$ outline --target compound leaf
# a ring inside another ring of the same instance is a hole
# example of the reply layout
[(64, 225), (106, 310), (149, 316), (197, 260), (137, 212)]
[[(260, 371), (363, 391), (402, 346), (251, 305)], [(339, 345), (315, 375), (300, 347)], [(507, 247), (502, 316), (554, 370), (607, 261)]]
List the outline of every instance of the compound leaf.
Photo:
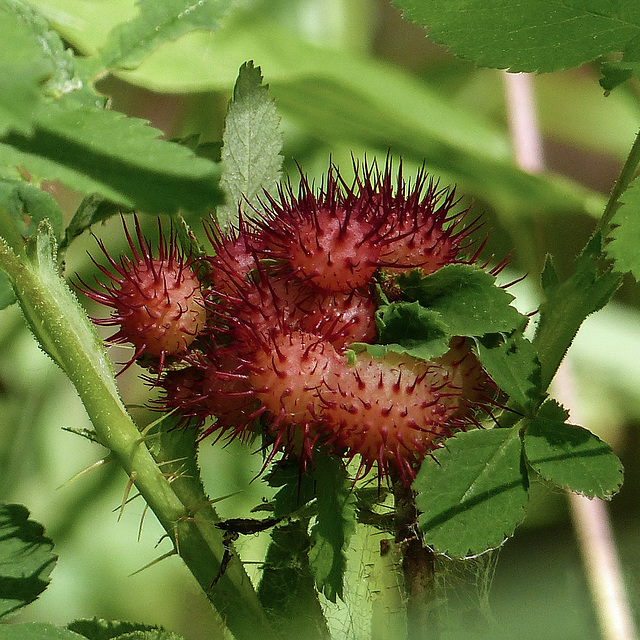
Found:
[(501, 545), (523, 518), (528, 496), (528, 482), (522, 459), (522, 445), (518, 427), (507, 429), (476, 430), (459, 434), (447, 440), (442, 448), (434, 452), (433, 458), (425, 459), (413, 484), (413, 489), (417, 492), (416, 505), (420, 511), (419, 524), (425, 543), (436, 551), (457, 558), (478, 554)]
[(34, 135), (30, 137), (13, 134), (6, 136), (0, 149), (8, 165), (21, 165), (30, 172), (48, 179), (58, 179), (70, 187), (85, 193), (95, 192), (126, 207), (139, 209), (152, 213), (171, 212), (181, 208), (198, 211), (214, 206), (222, 199), (218, 184), (218, 165), (198, 157), (190, 150), (180, 145), (159, 139), (162, 133), (142, 120), (128, 117), (115, 111), (79, 107), (71, 101), (63, 98), (40, 113)]
[(52, 552), (53, 544), (51, 540), (44, 536), (44, 527), (29, 518), (29, 511), (22, 505), (0, 503), (0, 619), (35, 600), (49, 584), (49, 575), (53, 568), (57, 558)]
[(511, 71), (548, 72), (575, 67), (609, 53), (633, 52), (636, 40), (640, 37), (640, 5), (634, 0), (527, 0), (515, 2), (508, 0), (394, 0), (394, 4), (402, 10), (406, 18), (429, 27), (429, 37), (439, 43), (447, 45), (454, 54), (473, 60), (480, 66), (507, 68)]
[(622, 463), (611, 450), (610, 446), (586, 429), (565, 423), (569, 413), (551, 399), (544, 403), (536, 417), (527, 428), (524, 438), (525, 455), (530, 466), (542, 477), (562, 487), (584, 495), (588, 497), (609, 498), (619, 490), (623, 480)]

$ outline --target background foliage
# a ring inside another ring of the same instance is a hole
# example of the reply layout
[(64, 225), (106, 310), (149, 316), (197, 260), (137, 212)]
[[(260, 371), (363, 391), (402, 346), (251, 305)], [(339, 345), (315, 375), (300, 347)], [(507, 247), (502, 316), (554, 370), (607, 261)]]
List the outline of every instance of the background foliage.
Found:
[[(228, 103), (240, 65), (251, 58), (261, 67), (284, 131), (285, 170), (295, 179), (294, 159), (316, 178), (327, 168), (329, 155), (348, 174), (352, 155), (383, 158), (389, 148), (403, 157), (407, 176), (425, 159), (428, 169), (472, 199), (492, 229), (487, 252), (501, 256), (514, 249), (508, 280), (528, 272), (531, 277), (511, 290), (523, 314), (537, 308), (537, 276), (549, 251), (561, 278), (568, 276), (574, 256), (586, 242), (635, 135), (640, 113), (637, 84), (625, 82), (606, 98), (598, 84), (601, 64), (561, 71), (611, 52), (624, 52), (623, 62), (608, 59), (605, 78), (612, 87), (615, 69), (632, 75), (636, 61), (632, 44), (640, 22), (631, 9), (607, 41), (563, 48), (553, 42), (566, 37), (565, 16), (557, 12), (558, 36), (549, 28), (549, 42), (520, 65), (488, 56), (479, 61), (498, 67), (549, 72), (534, 79), (549, 174), (528, 176), (513, 165), (501, 71), (477, 68), (424, 39), (424, 30), (407, 22), (384, 0), (297, 0), (183, 3), (169, 2), (30, 0), (65, 40), (51, 38), (44, 22), (38, 22), (49, 47), (33, 49), (11, 1), (0, 2), (0, 70), (9, 100), (0, 100), (0, 171), (8, 178), (15, 164), (34, 175), (60, 180), (43, 185), (61, 205), (42, 195), (42, 216), (59, 217), (57, 232), (69, 223), (83, 193), (92, 192), (147, 212), (168, 213), (181, 206), (194, 218), (219, 201), (216, 160)], [(101, 456), (94, 447), (60, 427), (86, 429), (89, 423), (72, 386), (34, 344), (15, 307), (1, 312), (0, 338), (0, 498), (27, 505), (55, 543), (59, 558), (51, 587), (20, 618), (65, 623), (75, 618), (96, 616), (160, 624), (189, 638), (210, 638), (218, 625), (197, 586), (175, 557), (129, 576), (170, 548), (166, 540), (154, 549), (163, 532), (151, 516), (138, 533), (143, 506), (135, 501), (117, 518), (126, 476), (109, 464), (77, 481), (54, 490)], [(500, 554), (490, 597), (491, 610), (506, 638), (595, 638), (589, 603), (563, 497), (538, 482), (527, 520)], [(626, 465), (626, 483), (612, 505), (620, 549), (635, 598), (639, 589), (636, 485), (640, 403), (638, 285), (628, 281), (617, 294), (616, 303), (588, 320), (571, 350), (585, 426), (613, 445)], [(253, 479), (262, 462), (239, 445), (202, 448), (203, 479), (222, 516), (236, 517), (278, 490)], [(378, 539), (357, 529), (351, 541), (347, 606), (328, 604), (329, 624), (356, 639), (372, 614), (353, 607), (360, 594), (389, 629), (398, 604), (363, 588), (380, 561)], [(448, 43), (456, 54), (477, 59), (482, 53), (468, 31), (487, 38), (494, 21), (466, 23), (456, 3), (414, 3), (398, 2), (411, 18), (432, 24), (431, 36)], [(464, 569), (470, 588), (449, 572), (441, 580), (453, 583), (451, 615), (467, 626), (466, 608), (483, 595), (492, 575), (490, 566), (479, 564)], [(93, 268), (84, 251), (96, 247), (86, 235), (70, 246), (65, 266), (90, 281)], [(144, 402), (149, 390), (127, 372), (119, 381), (128, 404)], [(241, 539), (240, 549), (247, 563), (263, 561), (266, 536)], [(120, 252), (119, 223), (110, 221), (99, 232), (114, 253)], [(151, 121), (159, 132), (116, 113), (93, 108), (108, 93), (113, 109)], [(576, 37), (601, 26), (592, 13), (583, 12)], [(539, 3), (529, 3), (526, 17), (532, 29), (540, 25)], [(46, 90), (59, 107), (44, 109), (39, 83), (49, 77)], [(168, 138), (191, 138), (190, 147), (158, 144), (160, 132)], [(178, 39), (156, 48), (156, 27)], [(630, 254), (623, 236), (610, 245), (623, 259)], [(86, 203), (86, 220), (100, 219), (99, 203)], [(18, 206), (40, 191), (26, 189), (13, 195)], [(543, 418), (563, 423), (561, 412), (552, 404)], [(82, 76), (95, 78), (100, 95), (80, 81)], [(147, 177), (142, 183), (131, 184), (132, 170)], [(526, 447), (535, 458), (535, 431)], [(71, 59), (64, 46), (68, 44), (80, 55)], [(638, 199), (631, 189), (627, 206)], [(116, 361), (128, 357), (113, 350)]]

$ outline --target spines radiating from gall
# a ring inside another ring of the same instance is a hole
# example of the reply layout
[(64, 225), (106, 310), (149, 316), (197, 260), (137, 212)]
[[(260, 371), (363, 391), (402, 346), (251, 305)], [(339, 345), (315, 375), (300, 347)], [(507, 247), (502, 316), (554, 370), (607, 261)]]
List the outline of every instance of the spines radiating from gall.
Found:
[(120, 327), (108, 340), (113, 344), (132, 343), (135, 351), (127, 366), (145, 354), (150, 357), (161, 372), (167, 356), (176, 356), (183, 354), (204, 328), (206, 321), (206, 313), (202, 288), (196, 273), (194, 260), (180, 251), (172, 230), (167, 241), (163, 236), (161, 225), (158, 220), (160, 237), (157, 258), (153, 253), (150, 243), (143, 236), (137, 216), (135, 222), (137, 246), (123, 219), (123, 224), (132, 257), (122, 256), (119, 262), (111, 257), (103, 243), (98, 242), (110, 265), (110, 269), (95, 262), (101, 272), (108, 277), (112, 284), (98, 283), (99, 289), (94, 289), (82, 283), (84, 293), (93, 300), (113, 309), (110, 318), (94, 319), (95, 324)]
[(259, 253), (276, 261), (296, 277), (307, 280), (326, 292), (348, 293), (368, 287), (380, 269), (393, 274), (419, 269), (426, 275), (445, 265), (458, 262), (471, 263), (477, 259), (479, 248), (472, 252), (473, 242), (472, 237), (481, 226), (477, 220), (463, 226), (467, 210), (461, 210), (453, 189), (442, 189), (420, 169), (412, 185), (404, 180), (401, 164), (394, 180), (392, 163), (389, 157), (382, 172), (376, 163), (360, 166), (354, 162), (355, 177), (351, 186), (347, 185), (334, 165), (330, 167), (325, 183), (315, 192), (303, 174), (297, 194), (290, 184), (280, 188), (277, 197), (267, 196), (267, 218), (258, 223), (260, 242)]
[(380, 230), (384, 223), (384, 212), (373, 209), (356, 192), (345, 185), (336, 168), (331, 166), (327, 175), (325, 183), (316, 194), (303, 174), (297, 196), (291, 186), (281, 187), (278, 194), (279, 198), (268, 196), (267, 218), (260, 222), (264, 244), (264, 255), (279, 262), (296, 276), (309, 281), (323, 291), (348, 293), (370, 284), (377, 268), (382, 247), (380, 240)]
[(359, 476), (365, 476), (376, 465), (380, 477), (398, 477), (407, 484), (413, 479), (419, 464), (428, 452), (438, 447), (441, 439), (448, 436), (462, 423), (455, 417), (462, 401), (462, 389), (450, 380), (450, 372), (441, 366), (404, 355), (389, 353), (384, 358), (375, 358), (365, 353), (358, 356), (354, 365), (343, 369), (332, 379), (327, 379), (327, 387), (336, 391), (322, 394), (324, 423), (327, 430), (327, 442), (336, 452), (342, 452), (349, 460), (360, 456)]

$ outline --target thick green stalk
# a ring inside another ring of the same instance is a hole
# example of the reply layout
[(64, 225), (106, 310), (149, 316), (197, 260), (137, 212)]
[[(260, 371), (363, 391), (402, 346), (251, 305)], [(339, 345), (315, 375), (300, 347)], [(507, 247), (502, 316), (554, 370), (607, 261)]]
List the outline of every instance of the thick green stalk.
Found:
[(112, 368), (100, 340), (79, 304), (57, 270), (54, 241), (49, 226), (44, 223), (19, 257), (4, 240), (0, 237), (0, 268), (8, 274), (25, 317), (38, 342), (71, 379), (85, 407), (100, 441), (114, 453), (125, 471), (156, 515), (181, 556), (237, 639), (242, 640), (269, 639), (277, 637), (266, 620), (254, 589), (240, 562), (230, 562), (214, 589), (210, 587), (219, 570), (224, 550), (222, 533), (210, 517), (202, 517), (197, 513), (205, 499), (204, 494), (199, 498), (192, 492), (177, 493), (164, 470), (159, 467), (120, 399), (113, 376)]

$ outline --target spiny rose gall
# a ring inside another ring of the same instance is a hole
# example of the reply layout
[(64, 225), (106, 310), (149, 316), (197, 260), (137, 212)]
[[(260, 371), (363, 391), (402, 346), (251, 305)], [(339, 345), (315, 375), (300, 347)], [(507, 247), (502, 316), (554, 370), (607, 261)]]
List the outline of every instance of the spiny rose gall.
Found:
[[(326, 380), (334, 375), (336, 371), (346, 366), (346, 359), (337, 352), (330, 342), (320, 336), (298, 330), (286, 331), (272, 331), (262, 334), (254, 334), (250, 349), (246, 344), (239, 349), (229, 347), (228, 352), (231, 362), (234, 358), (237, 364), (228, 366), (231, 373), (219, 371), (213, 376), (223, 380), (230, 378), (237, 389), (236, 393), (229, 394), (231, 398), (253, 399), (253, 410), (245, 412), (244, 419), (236, 423), (236, 433), (247, 427), (260, 415), (272, 450), (268, 461), (279, 451), (284, 452), (285, 458), (296, 454), (303, 469), (313, 456), (313, 450), (318, 437), (317, 426), (321, 421), (319, 394), (326, 386)], [(225, 396), (225, 391), (219, 391), (221, 398)]]
[(376, 305), (373, 294), (367, 289), (346, 294), (340, 293), (328, 293), (290, 274), (279, 271), (272, 272), (256, 258), (246, 278), (225, 279), (220, 289), (213, 282), (208, 307), (211, 317), (215, 317), (217, 330), (232, 336), (238, 343), (245, 339), (248, 330), (250, 335), (267, 334), (271, 331), (291, 331), (297, 328), (327, 339), (337, 350), (343, 350), (352, 342), (370, 342), (376, 337), (375, 320)]
[(186, 370), (168, 373), (160, 383), (166, 392), (160, 406), (176, 410), (199, 426), (201, 439), (210, 434), (248, 439), (260, 428), (270, 449), (267, 463), (279, 452), (285, 458), (296, 456), (303, 471), (320, 449), (361, 462), (357, 478), (377, 467), (379, 476), (410, 483), (424, 457), (455, 431), (476, 422), (475, 409), (489, 404), (494, 387), (464, 338), (453, 338), (446, 356), (430, 362), (392, 353), (379, 360), (363, 353), (348, 365), (346, 351), (353, 342), (373, 344), (377, 340), (376, 315), (379, 304), (404, 297), (397, 274), (417, 268), (427, 275), (450, 263), (475, 263), (483, 244), (474, 246), (471, 236), (480, 226), (477, 221), (463, 227), (466, 211), (460, 211), (453, 190), (441, 189), (420, 170), (412, 183), (404, 180), (401, 164), (396, 174), (389, 158), (381, 171), (376, 164), (354, 165), (355, 178), (349, 186), (333, 165), (318, 191), (303, 176), (297, 193), (290, 184), (281, 187), (275, 197), (265, 193), (263, 218), (239, 221), (237, 227), (226, 236), (213, 220), (206, 230), (216, 255), (206, 258), (206, 334), (180, 358)]
[(267, 217), (258, 223), (261, 255), (275, 260), (297, 277), (307, 280), (324, 291), (348, 293), (369, 286), (376, 272), (381, 268), (392, 274), (418, 268), (428, 275), (446, 264), (458, 262), (471, 263), (478, 258), (479, 248), (471, 256), (465, 255), (473, 243), (470, 237), (481, 227), (477, 220), (463, 228), (466, 211), (460, 211), (454, 189), (441, 189), (420, 169), (412, 185), (404, 180), (401, 164), (395, 177), (390, 157), (381, 172), (375, 161), (371, 166), (354, 164), (355, 177), (351, 186), (347, 185), (334, 166), (330, 167), (325, 182), (316, 193), (303, 174), (297, 194), (290, 184), (280, 188), (277, 197), (267, 195)]
[(225, 235), (216, 220), (212, 218), (205, 226), (205, 231), (214, 251), (214, 255), (205, 258), (209, 268), (207, 277), (217, 291), (226, 293), (236, 288), (236, 282), (244, 280), (256, 265), (255, 253), (258, 240), (254, 231), (244, 220), (241, 216), (235, 229), (232, 228), (229, 234)]
[(328, 434), (327, 441), (335, 451), (342, 452), (350, 460), (360, 455), (361, 461), (357, 476), (365, 476), (376, 464), (381, 478), (391, 473), (408, 484), (414, 476), (419, 464), (428, 452), (439, 446), (438, 441), (460, 427), (461, 421), (454, 420), (462, 400), (462, 389), (451, 381), (451, 371), (434, 363), (430, 363), (405, 355), (389, 353), (384, 358), (375, 358), (364, 352), (358, 356), (354, 365), (343, 369), (327, 380), (325, 387), (332, 391), (320, 393), (324, 408), (322, 414)]
[(268, 429), (275, 439), (274, 449), (280, 446), (296, 451), (303, 461), (312, 457), (312, 451), (316, 437), (315, 428), (319, 420), (317, 413), (318, 403), (318, 392), (326, 386), (326, 379), (336, 367), (342, 367), (343, 359), (329, 343), (314, 335), (299, 331), (288, 334), (272, 335), (270, 344), (256, 350), (249, 366), (249, 379), (263, 410), (270, 415)]
[(105, 319), (94, 319), (95, 324), (119, 327), (118, 331), (108, 339), (111, 344), (132, 343), (136, 351), (127, 366), (144, 354), (158, 361), (158, 369), (162, 370), (166, 357), (182, 354), (205, 327), (206, 313), (202, 288), (194, 269), (194, 263), (190, 256), (186, 256), (179, 250), (173, 231), (167, 240), (163, 236), (159, 220), (159, 240), (158, 257), (154, 257), (149, 241), (143, 237), (137, 216), (135, 224), (138, 247), (134, 241), (123, 219), (124, 230), (133, 258), (123, 256), (118, 262), (111, 257), (102, 242), (97, 242), (108, 260), (112, 270), (96, 263), (101, 272), (109, 278), (113, 284), (98, 283), (100, 290), (93, 289), (83, 284), (83, 291), (88, 297), (113, 309), (110, 317)]
[(164, 391), (164, 396), (154, 401), (154, 405), (162, 410), (177, 410), (184, 423), (191, 421), (201, 430), (199, 438), (201, 440), (213, 433), (218, 433), (217, 439), (224, 436), (231, 440), (238, 436), (242, 439), (249, 439), (251, 434), (247, 428), (258, 414), (254, 415), (257, 405), (254, 394), (246, 382), (247, 375), (238, 373), (239, 363), (237, 358), (225, 354), (225, 350), (205, 344), (203, 350), (189, 355), (185, 360), (190, 365), (183, 369), (168, 372), (160, 381), (151, 381), (154, 386), (160, 386)]
[(473, 263), (477, 258), (480, 247), (469, 258), (464, 254), (473, 244), (471, 237), (481, 227), (478, 218), (466, 226), (462, 226), (468, 211), (457, 208), (459, 201), (453, 188), (439, 188), (437, 182), (428, 177), (423, 168), (419, 170), (413, 183), (404, 181), (401, 162), (394, 182), (391, 160), (387, 159), (383, 173), (375, 166), (365, 179), (360, 181), (360, 195), (369, 199), (371, 203), (386, 212), (386, 224), (383, 242), (384, 247), (378, 264), (390, 273), (401, 273), (413, 269), (419, 269), (426, 276), (445, 265), (460, 262)]
[(461, 337), (457, 337), (452, 339), (449, 345), (449, 351), (443, 356), (436, 360), (436, 364), (443, 368), (447, 382), (460, 391), (460, 403), (455, 415), (464, 418), (470, 417), (474, 408), (492, 403), (492, 399), (497, 390), (493, 382), (483, 368), (467, 340)]
[(348, 293), (369, 284), (377, 268), (382, 247), (378, 233), (385, 219), (343, 182), (337, 170), (332, 166), (327, 174), (326, 182), (316, 195), (303, 174), (297, 196), (290, 185), (279, 188), (279, 200), (268, 195), (267, 218), (259, 222), (265, 247), (264, 255), (283, 263), (298, 277), (311, 281), (315, 286), (327, 291)]
[(377, 333), (375, 322), (375, 314), (377, 307), (373, 293), (364, 288), (359, 291), (355, 291), (347, 294), (316, 292), (298, 305), (303, 313), (300, 320), (300, 325), (303, 330), (313, 333), (326, 336), (338, 351), (342, 351), (355, 342), (373, 343), (376, 339)]

